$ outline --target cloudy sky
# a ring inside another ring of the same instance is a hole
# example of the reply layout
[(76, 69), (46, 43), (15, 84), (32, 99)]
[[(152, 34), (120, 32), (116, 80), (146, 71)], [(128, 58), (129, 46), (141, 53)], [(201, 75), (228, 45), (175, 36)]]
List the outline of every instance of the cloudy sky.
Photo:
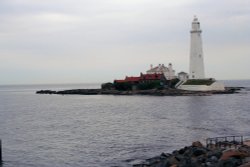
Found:
[(201, 23), (206, 76), (218, 79), (250, 79), (250, 0), (159, 0), (0, 0), (0, 84), (66, 83), (84, 83), (105, 82), (122, 78), (126, 75), (130, 76), (145, 72), (151, 64), (167, 64), (171, 62), (177, 72), (184, 71), (188, 72), (189, 64), (190, 29), (194, 14), (198, 17)]

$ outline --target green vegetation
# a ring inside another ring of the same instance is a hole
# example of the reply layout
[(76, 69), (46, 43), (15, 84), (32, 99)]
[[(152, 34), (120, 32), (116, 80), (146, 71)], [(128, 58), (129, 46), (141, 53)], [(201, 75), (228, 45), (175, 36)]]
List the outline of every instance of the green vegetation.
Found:
[(212, 79), (189, 79), (191, 80), (187, 80), (183, 85), (210, 85), (214, 83), (215, 81)]
[(167, 87), (168, 88), (174, 88), (174, 86), (179, 82), (179, 78), (178, 80), (177, 78), (170, 81), (154, 80), (138, 82), (122, 82), (106, 83), (102, 84), (102, 89), (109, 90), (115, 89), (116, 90), (123, 91), (138, 90), (142, 90), (159, 89), (163, 89)]
[(132, 88), (134, 84), (126, 82), (122, 83), (114, 83), (114, 86), (116, 90), (124, 91), (128, 90), (132, 90)]
[(157, 89), (161, 89), (163, 87), (163, 83), (162, 85), (161, 81), (150, 81), (152, 82), (136, 83), (131, 83), (127, 82), (119, 83), (114, 83), (114, 87), (116, 90), (125, 91), (137, 89), (138, 90), (142, 90)]
[(139, 90), (145, 90), (157, 88), (158, 89), (162, 87), (161, 84), (161, 82), (159, 81), (152, 81), (148, 83), (139, 83), (137, 87)]
[(103, 83), (101, 86), (101, 88), (105, 90), (109, 90), (114, 89), (114, 87), (113, 83), (107, 82), (109, 83)]

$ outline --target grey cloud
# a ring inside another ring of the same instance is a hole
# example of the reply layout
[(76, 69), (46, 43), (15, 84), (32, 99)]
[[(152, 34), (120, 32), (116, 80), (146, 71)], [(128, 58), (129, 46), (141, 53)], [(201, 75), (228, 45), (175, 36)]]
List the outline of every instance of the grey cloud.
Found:
[[(0, 74), (11, 73), (15, 76), (18, 70), (23, 76), (23, 80), (17, 79), (24, 83), (30, 76), (37, 72), (36, 82), (39, 82), (39, 74), (42, 82), (48, 75), (47, 82), (53, 82), (52, 76), (48, 73), (54, 73), (63, 80), (70, 79), (64, 74), (75, 73), (74, 82), (92, 81), (101, 82), (104, 78), (111, 81), (115, 76), (132, 75), (145, 71), (149, 64), (167, 63), (172, 62), (177, 71), (183, 70), (187, 71), (189, 50), (189, 34), (192, 18), (196, 14), (201, 22), (205, 56), (207, 63), (211, 63), (215, 66), (221, 66), (230, 71), (229, 67), (235, 59), (235, 53), (241, 50), (240, 54), (246, 59), (249, 49), (245, 46), (249, 44), (250, 15), (248, 2), (243, 0), (201, 1), (196, 0), (192, 1), (184, 0), (177, 1), (155, 0), (61, 0), (2, 0), (0, 4)], [(219, 78), (237, 78), (239, 75), (232, 70), (229, 76), (220, 74), (211, 69), (211, 65), (207, 64), (208, 75), (215, 75)], [(14, 80), (6, 77), (1, 77), (0, 82), (10, 83)], [(96, 77), (88, 77), (90, 66)], [(246, 64), (239, 65), (239, 71), (246, 70)], [(249, 74), (243, 73), (240, 77), (247, 78)], [(236, 52), (225, 52), (229, 47)], [(229, 65), (221, 64), (224, 60), (228, 60)], [(221, 53), (218, 59), (217, 52)], [(101, 75), (101, 71), (106, 73)]]

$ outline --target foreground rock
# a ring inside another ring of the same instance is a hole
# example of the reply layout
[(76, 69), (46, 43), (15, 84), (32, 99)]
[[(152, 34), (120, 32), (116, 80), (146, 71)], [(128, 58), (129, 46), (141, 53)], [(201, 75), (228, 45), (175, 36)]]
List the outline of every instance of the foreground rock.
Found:
[(71, 94), (71, 95), (75, 94), (82, 95), (145, 95), (164, 96), (187, 96), (191, 95), (196, 96), (206, 96), (214, 94), (231, 94), (236, 93), (243, 88), (235, 87), (229, 87), (224, 91), (210, 91), (204, 92), (194, 91), (190, 91), (175, 89), (164, 89), (158, 90), (160, 89), (143, 90), (125, 91), (114, 90), (96, 89), (77, 89), (58, 91), (46, 90), (42, 90), (35, 92), (38, 94), (56, 94), (67, 95)]
[(249, 162), (250, 160), (250, 146), (243, 145), (236, 149), (228, 149), (228, 150), (220, 148), (216, 148), (210, 149), (206, 147), (205, 147), (199, 142), (194, 142), (191, 146), (185, 147), (179, 150), (175, 150), (170, 154), (163, 153), (159, 156), (148, 159), (144, 162), (140, 164), (136, 164), (132, 166), (135, 167), (237, 167), (239, 166), (244, 167), (250, 164)]

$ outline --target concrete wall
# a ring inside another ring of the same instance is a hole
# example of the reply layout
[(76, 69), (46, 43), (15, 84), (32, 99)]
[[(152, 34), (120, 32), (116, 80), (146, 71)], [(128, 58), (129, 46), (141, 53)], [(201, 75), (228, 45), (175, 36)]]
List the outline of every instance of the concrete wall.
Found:
[(225, 87), (223, 83), (218, 82), (214, 82), (214, 83), (208, 86), (206, 85), (181, 85), (177, 88), (179, 89), (193, 91), (221, 91), (225, 90)]

